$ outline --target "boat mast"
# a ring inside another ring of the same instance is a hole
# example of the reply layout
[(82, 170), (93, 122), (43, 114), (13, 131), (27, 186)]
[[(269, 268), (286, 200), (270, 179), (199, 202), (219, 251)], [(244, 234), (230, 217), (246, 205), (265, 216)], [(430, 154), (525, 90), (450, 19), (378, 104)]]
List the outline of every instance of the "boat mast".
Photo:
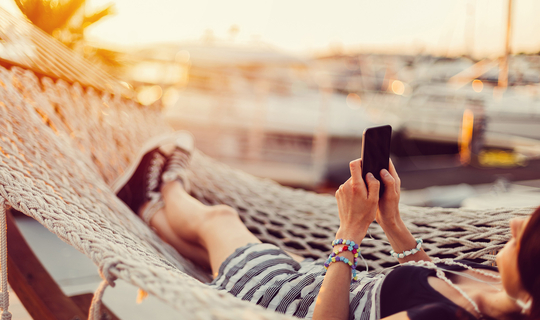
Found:
[(510, 52), (510, 44), (511, 28), (512, 6), (512, 0), (508, 0), (507, 26), (506, 31), (505, 54), (501, 61), (498, 82), (498, 86), (505, 89), (508, 85), (508, 59)]

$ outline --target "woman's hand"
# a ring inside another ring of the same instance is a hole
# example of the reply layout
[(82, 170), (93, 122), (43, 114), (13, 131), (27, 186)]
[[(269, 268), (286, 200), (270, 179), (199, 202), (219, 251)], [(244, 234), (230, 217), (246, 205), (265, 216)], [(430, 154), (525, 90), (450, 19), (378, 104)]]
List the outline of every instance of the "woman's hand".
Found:
[[(417, 244), (415, 239), (402, 220), (399, 211), (399, 203), (401, 182), (393, 164), (390, 159), (389, 167), (389, 171), (381, 170), (381, 178), (386, 188), (382, 197), (379, 202), (376, 218), (377, 223), (382, 227), (394, 251), (400, 253), (415, 248)], [(398, 258), (399, 263), (404, 263), (410, 261), (432, 261), (422, 248), (418, 253), (402, 258)]]
[(401, 181), (391, 160), (389, 162), (389, 170), (382, 169), (380, 173), (383, 184), (384, 183), (386, 189), (383, 195), (379, 201), (379, 208), (377, 212), (376, 219), (377, 222), (383, 229), (387, 226), (391, 226), (395, 225), (401, 221), (399, 210), (400, 189)]
[(340, 221), (340, 227), (336, 235), (339, 238), (352, 240), (359, 244), (364, 237), (369, 226), (376, 216), (379, 197), (379, 192), (380, 182), (369, 172), (366, 177), (368, 187), (367, 189), (362, 176), (361, 159), (351, 161), (350, 165), (351, 177), (343, 184), (340, 187), (336, 193), (336, 197), (338, 205)]

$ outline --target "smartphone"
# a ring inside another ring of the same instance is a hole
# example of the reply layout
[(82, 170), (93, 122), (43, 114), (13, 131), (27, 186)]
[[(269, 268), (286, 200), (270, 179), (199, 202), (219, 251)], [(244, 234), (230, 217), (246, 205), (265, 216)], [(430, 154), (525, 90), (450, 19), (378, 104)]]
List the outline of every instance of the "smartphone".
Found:
[(383, 126), (373, 127), (365, 129), (363, 134), (361, 155), (362, 161), (362, 177), (366, 183), (367, 188), (366, 176), (368, 172), (372, 173), (376, 179), (380, 181), (380, 185), (379, 198), (383, 195), (385, 188), (380, 176), (380, 171), (383, 169), (389, 170), (389, 166), (390, 148), (392, 129), (391, 125), (385, 125)]

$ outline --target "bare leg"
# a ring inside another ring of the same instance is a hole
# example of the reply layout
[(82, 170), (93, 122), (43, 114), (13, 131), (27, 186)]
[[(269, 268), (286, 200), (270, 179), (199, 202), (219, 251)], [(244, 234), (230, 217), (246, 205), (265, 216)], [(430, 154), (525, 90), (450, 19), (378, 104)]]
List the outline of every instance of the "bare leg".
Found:
[[(234, 209), (226, 205), (212, 206), (207, 206), (189, 195), (178, 182), (171, 182), (162, 187), (162, 193), (166, 204), (165, 209), (157, 212), (149, 223), (156, 231), (161, 238), (173, 246), (180, 254), (205, 268), (211, 268), (212, 274), (216, 276), (223, 261), (238, 248), (249, 243), (260, 243), (259, 239), (254, 236), (245, 226)], [(305, 259), (298, 255), (287, 252), (292, 258), (299, 262)]]
[(163, 240), (175, 248), (181, 255), (197, 264), (203, 268), (210, 270), (210, 264), (208, 252), (202, 247), (188, 242), (176, 235), (170, 226), (167, 220), (165, 210), (161, 209), (151, 218), (150, 225)]
[[(179, 182), (171, 182), (164, 185), (161, 190), (165, 203), (165, 214), (170, 230), (177, 237), (196, 246), (200, 246), (207, 251), (213, 275), (217, 276), (219, 268), (224, 260), (238, 248), (250, 243), (260, 243), (260, 240), (253, 235), (245, 226), (234, 209), (228, 206), (223, 205), (213, 206), (207, 206), (187, 194)], [(179, 248), (179, 252), (183, 254), (184, 250)]]

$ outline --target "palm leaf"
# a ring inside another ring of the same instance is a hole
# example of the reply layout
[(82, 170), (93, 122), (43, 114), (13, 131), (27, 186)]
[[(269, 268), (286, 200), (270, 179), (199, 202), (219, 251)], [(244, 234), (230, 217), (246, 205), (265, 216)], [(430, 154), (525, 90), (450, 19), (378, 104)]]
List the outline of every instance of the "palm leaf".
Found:
[(89, 15), (85, 15), (82, 25), (83, 29), (95, 23), (100, 20), (104, 17), (115, 14), (116, 12), (114, 4), (109, 4), (108, 6), (104, 8)]
[(54, 5), (52, 0), (14, 0), (16, 4), (24, 15), (34, 24), (46, 32), (52, 34), (54, 30), (66, 26), (67, 24), (76, 12), (85, 2), (85, 0), (74, 0), (54, 1)]

